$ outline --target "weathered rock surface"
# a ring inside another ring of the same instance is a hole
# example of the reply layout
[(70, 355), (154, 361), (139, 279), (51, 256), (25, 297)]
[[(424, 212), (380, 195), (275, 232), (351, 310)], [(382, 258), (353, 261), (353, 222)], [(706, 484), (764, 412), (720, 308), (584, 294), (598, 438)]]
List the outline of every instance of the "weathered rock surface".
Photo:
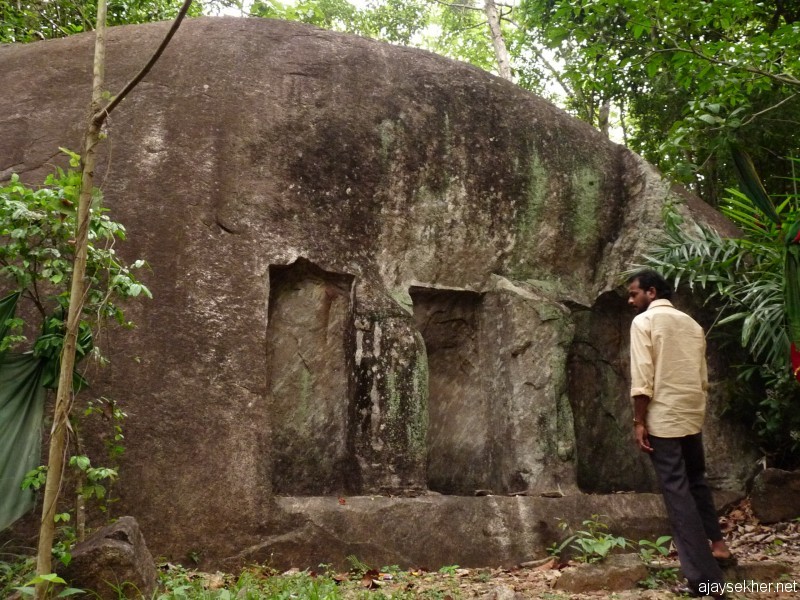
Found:
[(74, 546), (71, 552), (72, 559), (69, 565), (58, 567), (58, 574), (74, 587), (94, 592), (98, 598), (105, 600), (117, 600), (122, 597), (127, 598), (149, 598), (156, 591), (157, 575), (154, 562), (138, 524), (134, 518), (128, 516), (121, 518), (114, 524), (101, 528), (86, 540)]
[(751, 502), (754, 515), (763, 523), (767, 524), (791, 520), (800, 517), (800, 471), (789, 471), (770, 468), (762, 471), (755, 477), (751, 492)]
[[(687, 218), (728, 227), (718, 214), (667, 182), (648, 163), (541, 99), (477, 69), (423, 52), (288, 23), (254, 19), (206, 19), (187, 21), (147, 78), (112, 116), (96, 174), (114, 216), (129, 229), (122, 255), (149, 260), (153, 272), (145, 278), (156, 299), (129, 306), (137, 331), (110, 335), (106, 347), (113, 366), (94, 378), (95, 389), (126, 407), (126, 451), (119, 491), (123, 510), (136, 516), (156, 553), (178, 560), (198, 551), (212, 563), (249, 555), (243, 548), (273, 548), (287, 564), (315, 565), (327, 528), (317, 523), (313, 507), (336, 502), (336, 495), (409, 494), (430, 490), (451, 494), (638, 490), (653, 489), (647, 458), (631, 450), (625, 338), (631, 317), (617, 291), (620, 275), (660, 227), (663, 204), (675, 201)], [(18, 171), (27, 182), (41, 183), (62, 146), (77, 149), (90, 92), (91, 34), (28, 45), (0, 47), (0, 179)], [(167, 29), (166, 23), (109, 30), (106, 87), (115, 91), (139, 70)], [(490, 553), (458, 546), (437, 533), (435, 558), (463, 564), (522, 555), (539, 526), (503, 528), (501, 519)], [(344, 538), (354, 554), (370, 548), (397, 557), (428, 557), (418, 534), (381, 538), (388, 525)], [(738, 474), (750, 455), (721, 442), (727, 432), (711, 428), (709, 466), (714, 477), (715, 457), (731, 457), (719, 472)], [(445, 513), (408, 510), (416, 531), (432, 531)], [(496, 502), (528, 502), (490, 497), (462, 500), (490, 519)], [(533, 502), (526, 523), (556, 523)], [(578, 502), (588, 518), (594, 499)]]
[(735, 582), (750, 582), (773, 583), (783, 581), (782, 577), (790, 572), (789, 566), (785, 563), (773, 560), (760, 560), (758, 561), (739, 561), (736, 565), (724, 568), (723, 571), (726, 581)]
[[(773, 588), (778, 582), (786, 582), (785, 576), (792, 572), (789, 563), (778, 560), (762, 559), (760, 560), (739, 560), (734, 564), (724, 566), (722, 570), (725, 581), (731, 584), (740, 586), (739, 592), (748, 592), (747, 585), (756, 586), (772, 584)], [(677, 562), (672, 565), (678, 568), (678, 577), (682, 579), (684, 575)], [(755, 586), (751, 591), (767, 591)]]
[(582, 564), (566, 568), (555, 582), (555, 588), (573, 593), (578, 593), (598, 590), (617, 591), (627, 590), (636, 588), (638, 582), (644, 580), (648, 575), (648, 570), (638, 554), (623, 554), (611, 555), (600, 563)]
[(633, 539), (654, 539), (670, 531), (661, 497), (653, 494), (576, 495), (559, 498), (491, 496), (476, 498), (432, 494), (413, 498), (389, 498), (381, 496), (364, 496), (339, 499), (322, 497), (278, 497), (272, 515), (284, 515), (278, 520), (267, 525), (272, 534), (232, 559), (234, 564), (267, 561), (278, 569), (302, 564), (332, 564), (340, 569), (347, 566), (346, 556), (354, 554), (369, 565), (394, 564), (424, 566), (429, 568), (457, 564), (463, 567), (496, 566), (510, 567), (546, 555), (549, 546), (564, 539), (564, 533), (558, 526), (560, 519), (575, 529), (591, 514), (601, 515), (614, 533)]

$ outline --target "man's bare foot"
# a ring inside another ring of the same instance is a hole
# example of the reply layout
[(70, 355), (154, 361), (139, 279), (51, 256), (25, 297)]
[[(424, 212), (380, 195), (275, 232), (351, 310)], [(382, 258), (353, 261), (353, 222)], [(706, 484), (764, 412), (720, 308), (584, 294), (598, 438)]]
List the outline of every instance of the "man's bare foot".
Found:
[(723, 540), (719, 540), (711, 543), (712, 554), (716, 559), (727, 560), (732, 558), (732, 554), (725, 541)]
[(737, 558), (733, 556), (731, 551), (728, 547), (724, 540), (720, 540), (712, 543), (711, 546), (712, 554), (715, 559), (721, 568), (733, 567), (738, 564)]

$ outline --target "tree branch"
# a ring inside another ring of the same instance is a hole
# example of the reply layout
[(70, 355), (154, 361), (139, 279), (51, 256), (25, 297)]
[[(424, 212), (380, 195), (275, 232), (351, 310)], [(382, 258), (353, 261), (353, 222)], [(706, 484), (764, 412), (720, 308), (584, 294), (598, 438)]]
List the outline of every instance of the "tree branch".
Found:
[(443, 0), (430, 0), (434, 3), (442, 5), (451, 8), (458, 8), (476, 11), (483, 12), (483, 8), (469, 5), (462, 4), (450, 2), (447, 2)]
[(188, 10), (191, 5), (193, 0), (185, 0), (170, 29), (165, 37), (146, 65), (141, 70), (106, 107), (96, 112), (91, 120), (100, 126), (105, 119), (114, 109), (147, 74), (160, 57), (176, 32)]
[(512, 81), (512, 75), (507, 48), (502, 33), (497, 9), (493, 0), (485, 0), (484, 10), (486, 15), (490, 31), (490, 34), (498, 66), (498, 71), (500, 76), (508, 81)]
[(751, 115), (747, 120), (742, 122), (742, 126), (748, 125), (754, 121), (758, 117), (777, 108), (787, 102), (798, 96), (799, 92), (791, 95), (785, 98), (779, 102), (769, 107)]
[(474, 29), (480, 28), (486, 26), (487, 22), (484, 20), (479, 22), (457, 29), (453, 29), (453, 33), (457, 34)]
[[(540, 48), (535, 44), (531, 44), (530, 46), (535, 55), (562, 88), (568, 97), (573, 98), (577, 97), (576, 93), (569, 86), (558, 71), (543, 54)], [(503, 18), (518, 29), (523, 29), (514, 19)]]
[(652, 51), (653, 54), (660, 53), (680, 52), (691, 54), (708, 62), (733, 69), (755, 74), (781, 83), (795, 87), (800, 87), (800, 80), (788, 75), (771, 73), (760, 68), (747, 65), (742, 65), (710, 56), (698, 50), (691, 43), (688, 48), (681, 47), (673, 40), (674, 47), (655, 50)]

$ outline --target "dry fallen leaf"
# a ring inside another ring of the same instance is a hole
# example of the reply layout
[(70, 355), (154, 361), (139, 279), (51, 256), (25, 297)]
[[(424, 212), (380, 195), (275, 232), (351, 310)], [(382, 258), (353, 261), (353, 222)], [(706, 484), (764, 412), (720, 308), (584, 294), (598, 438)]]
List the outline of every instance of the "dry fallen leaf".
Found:
[(380, 573), (376, 570), (372, 569), (365, 572), (362, 578), (361, 586), (367, 589), (375, 589), (379, 588), (383, 584), (379, 581)]

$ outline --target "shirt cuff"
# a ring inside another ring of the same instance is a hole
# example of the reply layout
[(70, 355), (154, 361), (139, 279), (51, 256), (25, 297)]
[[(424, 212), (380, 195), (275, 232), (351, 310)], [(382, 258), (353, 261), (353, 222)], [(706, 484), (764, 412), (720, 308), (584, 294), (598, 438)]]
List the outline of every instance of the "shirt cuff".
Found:
[(642, 395), (652, 398), (653, 394), (653, 390), (648, 388), (639, 387), (631, 388), (631, 394), (630, 392), (631, 397)]

